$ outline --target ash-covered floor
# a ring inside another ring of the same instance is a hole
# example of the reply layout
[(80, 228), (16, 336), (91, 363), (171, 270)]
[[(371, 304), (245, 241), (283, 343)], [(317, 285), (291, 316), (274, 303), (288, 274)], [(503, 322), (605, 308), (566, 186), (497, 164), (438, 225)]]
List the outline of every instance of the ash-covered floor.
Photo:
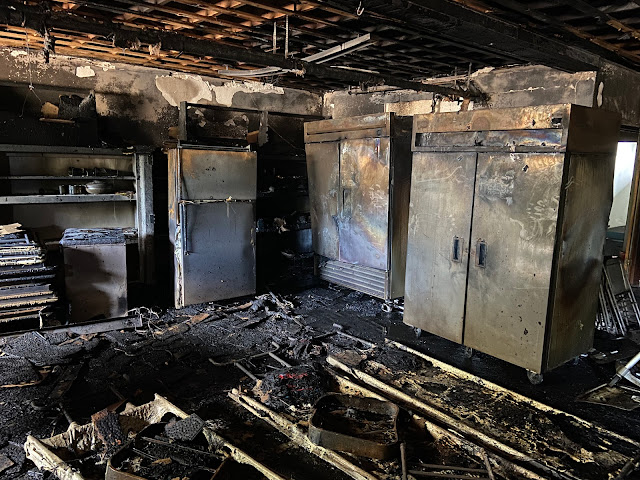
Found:
[[(25, 459), (23, 447), (26, 437), (47, 438), (65, 431), (71, 421), (82, 424), (91, 422), (92, 413), (129, 402), (139, 406), (160, 394), (181, 409), (210, 421), (219, 433), (288, 479), (348, 478), (346, 474), (308, 454), (227, 396), (234, 388), (249, 392), (268, 406), (304, 423), (312, 404), (332, 387), (330, 375), (324, 370), (328, 354), (437, 407), (464, 423), (489, 430), (506, 442), (522, 442), (521, 449), (538, 450), (548, 464), (566, 464), (575, 478), (607, 478), (606, 460), (615, 456), (601, 449), (602, 439), (584, 439), (590, 435), (549, 414), (544, 416), (500, 404), (501, 399), (474, 393), (471, 387), (451, 383), (428, 362), (384, 344), (387, 337), (461, 369), (640, 442), (640, 419), (637, 412), (574, 401), (579, 394), (609, 381), (615, 372), (614, 362), (599, 363), (586, 356), (546, 374), (542, 385), (531, 386), (523, 370), (477, 352), (470, 360), (462, 347), (427, 333), (416, 339), (413, 329), (403, 325), (401, 311), (385, 312), (377, 299), (315, 280), (309, 268), (297, 268), (263, 295), (224, 303), (200, 305), (179, 310), (141, 309), (144, 328), (85, 336), (33, 332), (0, 340), (0, 446), (0, 478), (42, 479), (57, 478)], [(639, 346), (629, 339), (614, 339), (598, 332), (595, 348), (604, 352), (631, 352)], [(423, 440), (407, 441), (409, 458), (426, 463), (437, 463), (431, 453), (435, 444)], [(104, 465), (94, 466), (99, 455), (72, 462), (73, 467), (94, 478), (104, 478)], [(378, 473), (378, 477), (402, 478), (398, 459), (382, 464), (362, 466)], [(440, 453), (439, 461), (460, 461), (457, 452)], [(292, 367), (286, 367), (268, 355), (248, 358), (271, 350)], [(333, 332), (340, 330), (375, 344), (364, 343)], [(633, 457), (627, 445), (618, 449)], [(562, 439), (561, 453), (553, 441)], [(260, 379), (256, 389), (251, 374)], [(239, 361), (248, 374), (233, 364)], [(245, 472), (242, 478), (254, 478)]]

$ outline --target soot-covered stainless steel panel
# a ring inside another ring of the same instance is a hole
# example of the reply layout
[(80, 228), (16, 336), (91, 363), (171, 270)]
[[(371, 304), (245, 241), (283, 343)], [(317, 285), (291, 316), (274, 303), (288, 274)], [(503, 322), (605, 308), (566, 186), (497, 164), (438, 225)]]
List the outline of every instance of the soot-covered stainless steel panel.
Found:
[(416, 153), (413, 158), (409, 218), (405, 288), (405, 301), (404, 322), (461, 344), (463, 336), (466, 284), (471, 224), (471, 218), (477, 153)]
[(340, 188), (339, 197), (340, 211), (338, 217), (339, 245), (339, 260), (348, 263), (386, 270), (388, 269), (389, 238), (389, 138), (365, 138), (344, 140), (340, 144)]
[(255, 293), (256, 284), (255, 273), (255, 235), (254, 204), (250, 202), (223, 202), (219, 203), (187, 204), (184, 211), (183, 242), (184, 251), (182, 265), (183, 270), (182, 305), (188, 305), (241, 296)]
[(558, 233), (557, 262), (559, 266), (553, 294), (554, 307), (548, 333), (549, 343), (545, 369), (551, 369), (589, 350), (593, 344), (595, 325), (593, 321), (576, 321), (576, 319), (595, 319), (597, 310), (597, 301), (602, 271), (602, 253), (613, 195), (613, 175), (615, 167), (615, 154), (571, 154), (569, 159), (568, 182), (565, 188), (565, 196), (563, 221)]
[(547, 313), (552, 274), (552, 268), (564, 165), (564, 154), (535, 154), (479, 153), (478, 157), (477, 176), (473, 211), (464, 344), (509, 362), (537, 372), (541, 371), (544, 348)]
[(337, 226), (339, 183), (340, 179), (339, 144), (335, 142), (328, 143), (307, 143), (306, 148), (307, 171), (310, 201), (310, 211), (312, 227), (312, 240), (315, 253), (322, 256), (333, 259), (338, 259), (339, 254), (338, 243), (338, 224)]
[(181, 188), (181, 198), (195, 200), (222, 199), (230, 198), (241, 200), (250, 200), (256, 197), (257, 180), (256, 171), (256, 153), (247, 151), (234, 151), (203, 149), (191, 149), (183, 148), (178, 150), (181, 164), (180, 169), (182, 183)]

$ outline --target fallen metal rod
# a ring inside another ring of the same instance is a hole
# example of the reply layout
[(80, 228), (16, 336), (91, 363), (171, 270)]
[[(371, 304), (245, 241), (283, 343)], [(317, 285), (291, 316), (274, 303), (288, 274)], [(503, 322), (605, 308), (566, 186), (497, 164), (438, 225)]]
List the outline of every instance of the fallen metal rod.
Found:
[(452, 375), (457, 378), (475, 383), (483, 387), (494, 391), (499, 394), (506, 395), (518, 402), (531, 406), (540, 411), (561, 415), (569, 419), (586, 428), (595, 430), (599, 434), (612, 437), (618, 440), (629, 444), (636, 448), (640, 449), (640, 442), (615, 432), (603, 428), (582, 418), (575, 415), (550, 406), (506, 388), (446, 363), (403, 344), (386, 338), (384, 342), (400, 350), (421, 358), (427, 361), (432, 365)]
[(469, 475), (450, 474), (444, 473), (429, 472), (425, 472), (417, 470), (410, 470), (409, 473), (414, 476), (419, 477), (432, 477), (452, 479), (462, 479), (485, 480), (489, 480), (489, 477), (473, 477)]
[(626, 477), (640, 466), (640, 452), (638, 452), (635, 457), (629, 460), (621, 470), (617, 477), (613, 480), (622, 480), (626, 478)]
[(246, 368), (238, 362), (234, 362), (233, 365), (244, 373), (254, 381), (257, 382), (258, 378)]
[(155, 438), (144, 436), (142, 436), (141, 439), (147, 442), (155, 444), (169, 447), (173, 449), (186, 451), (197, 454), (202, 456), (211, 457), (218, 459), (220, 459), (218, 455), (213, 454), (213, 453), (183, 445), (173, 442), (162, 440)]
[(394, 400), (403, 402), (408, 405), (450, 427), (462, 434), (484, 446), (489, 446), (505, 454), (511, 458), (528, 464), (540, 470), (565, 479), (572, 479), (573, 477), (546, 466), (534, 458), (507, 445), (486, 434), (467, 425), (426, 403), (391, 386), (360, 370), (349, 366), (332, 356), (328, 356), (326, 360), (330, 365), (334, 366), (373, 387), (391, 396)]
[(307, 435), (298, 425), (293, 423), (256, 400), (235, 389), (228, 393), (229, 397), (259, 418), (260, 418), (279, 431), (299, 446), (333, 466), (337, 468), (355, 480), (378, 480), (376, 477), (350, 462), (349, 460), (335, 452), (315, 444), (309, 439)]
[(364, 345), (368, 346), (369, 348), (373, 348), (377, 345), (376, 344), (367, 340), (358, 337), (344, 332), (344, 331), (341, 330), (345, 327), (339, 324), (335, 323), (332, 325), (338, 329), (335, 333), (344, 337), (361, 343)]
[[(481, 461), (483, 451), (488, 455), (499, 468), (503, 477), (508, 478), (514, 477), (532, 480), (548, 480), (548, 477), (543, 477), (526, 468), (514, 463), (507, 459), (492, 452), (487, 453), (485, 450), (469, 440), (459, 435), (451, 429), (442, 427), (432, 422), (425, 417), (413, 413), (412, 418), (416, 421), (423, 422), (428, 431), (436, 438), (446, 438), (448, 442), (458, 446), (460, 450)], [(385, 401), (389, 401), (389, 399), (370, 389), (340, 374), (331, 368), (325, 367), (325, 369), (337, 383), (341, 392)]]
[(488, 477), (489, 475), (490, 480), (495, 480), (495, 477), (492, 470), (489, 459), (485, 450), (483, 448), (482, 452), (482, 456), (487, 470)]
[(477, 468), (462, 467), (446, 465), (429, 464), (417, 463), (411, 463), (414, 465), (426, 468), (445, 470), (454, 470), (467, 472), (484, 473), (487, 471), (485, 469)]
[(234, 363), (239, 362), (246, 360), (257, 359), (269, 355), (269, 353), (274, 353), (280, 349), (280, 345), (275, 342), (270, 342), (274, 349), (264, 352), (262, 352), (251, 355), (251, 354), (244, 357), (238, 358), (234, 360), (230, 360), (225, 362), (218, 362), (211, 358), (209, 358), (209, 362), (218, 367), (225, 366), (233, 365)]
[(287, 368), (291, 368), (293, 366), (278, 356), (274, 353), (272, 352), (268, 352), (269, 356), (278, 362), (283, 366)]
[(401, 466), (402, 470), (402, 480), (407, 480), (407, 472), (406, 451), (406, 446), (405, 442), (401, 442), (400, 445)]

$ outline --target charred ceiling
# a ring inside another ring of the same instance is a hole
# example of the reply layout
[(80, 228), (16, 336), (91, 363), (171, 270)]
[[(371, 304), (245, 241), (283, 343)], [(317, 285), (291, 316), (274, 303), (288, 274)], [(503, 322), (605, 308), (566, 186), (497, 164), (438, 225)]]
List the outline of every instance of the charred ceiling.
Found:
[[(361, 84), (374, 85), (381, 84), (432, 91), (446, 95), (457, 95), (474, 86), (464, 80), (446, 86), (423, 80), (441, 76), (465, 74), (472, 69), (527, 63), (538, 63), (568, 71), (596, 70), (601, 56), (640, 69), (640, 33), (637, 29), (640, 4), (632, 2), (528, 2), (513, 0), (470, 2), (446, 0), (296, 0), (292, 1), (236, 0), (209, 1), (193, 0), (119, 0), (110, 2), (53, 0), (49, 1), (4, 2), (0, 9), (0, 45), (44, 51), (45, 57), (53, 51), (60, 54), (145, 65), (226, 78), (258, 78), (283, 85), (307, 89), (329, 89)], [(367, 36), (371, 40), (355, 44), (338, 54), (315, 60), (313, 56), (331, 49), (340, 50), (346, 43)]]

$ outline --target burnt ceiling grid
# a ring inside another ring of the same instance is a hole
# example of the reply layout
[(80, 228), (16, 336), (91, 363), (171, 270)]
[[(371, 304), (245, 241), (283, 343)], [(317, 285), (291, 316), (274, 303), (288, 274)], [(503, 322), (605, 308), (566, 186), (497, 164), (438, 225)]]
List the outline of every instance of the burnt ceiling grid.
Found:
[[(219, 44), (272, 54), (274, 22), (277, 26), (276, 57), (284, 58), (285, 22), (288, 23), (289, 51), (293, 59), (300, 59), (367, 33), (376, 40), (372, 45), (331, 61), (331, 67), (401, 79), (405, 81), (463, 73), (471, 66), (477, 68), (534, 62), (572, 71), (594, 69), (594, 57), (571, 51), (571, 47), (588, 45), (622, 60), (628, 66), (640, 68), (640, 2), (560, 1), (487, 0), (482, 2), (465, 0), (364, 0), (362, 16), (356, 15), (359, 0), (307, 0), (283, 1), (227, 0), (219, 1), (181, 0), (158, 0), (152, 1), (120, 0), (108, 2), (51, 0), (47, 2), (13, 2), (59, 15), (65, 14), (100, 23), (118, 24), (127, 29), (151, 32), (170, 32), (188, 39), (207, 40)], [(116, 38), (71, 28), (68, 22), (63, 29), (52, 21), (48, 26), (55, 39), (57, 53), (164, 68), (225, 78), (224, 69), (251, 69), (267, 65), (243, 61), (229, 61), (188, 51), (165, 49), (162, 44), (154, 51), (147, 45), (120, 44)], [(279, 84), (310, 89), (340, 88), (355, 83), (345, 74), (332, 79), (307, 73), (303, 78), (288, 75), (277, 78)], [(24, 47), (27, 32), (32, 48), (40, 49), (43, 43), (38, 31), (28, 32), (13, 23), (0, 28), (0, 46)]]

